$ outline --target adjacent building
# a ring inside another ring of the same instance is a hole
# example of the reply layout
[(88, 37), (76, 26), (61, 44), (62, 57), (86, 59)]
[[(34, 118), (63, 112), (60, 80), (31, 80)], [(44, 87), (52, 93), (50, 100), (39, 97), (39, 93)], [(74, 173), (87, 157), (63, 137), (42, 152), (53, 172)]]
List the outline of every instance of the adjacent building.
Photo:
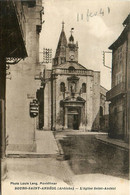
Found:
[[(62, 25), (62, 29), (56, 51), (55, 56), (53, 60), (52, 69), (49, 70), (47, 69), (44, 70), (44, 79), (42, 80), (42, 84), (43, 88), (40, 89), (38, 93), (39, 94), (43, 94), (42, 98), (38, 95), (38, 98), (40, 101), (43, 109), (40, 114), (40, 128), (44, 127), (44, 129), (48, 129), (57, 130), (62, 129), (62, 130), (66, 129), (70, 129), (88, 131), (93, 131), (91, 130), (100, 131), (100, 109), (102, 109), (102, 115), (107, 111), (104, 111), (105, 107), (105, 100), (100, 95), (100, 72), (92, 70), (86, 68), (78, 62), (78, 53), (79, 51), (78, 42), (75, 42), (72, 32), (70, 36), (68, 41), (64, 31), (64, 22)], [(104, 102), (100, 108), (100, 98), (101, 97)]]
[(128, 142), (129, 135), (129, 131), (130, 127), (129, 128), (130, 115), (129, 110), (130, 90), (130, 40), (130, 15), (128, 15), (128, 16), (123, 23), (124, 29), (116, 41), (108, 48), (112, 50), (112, 86), (111, 90), (107, 92), (107, 101), (111, 101), (109, 111), (110, 116), (109, 127), (109, 136), (113, 138), (116, 138), (123, 139)]
[[(8, 142), (7, 151), (36, 151), (35, 134), (35, 129), (36, 127), (34, 119), (30, 117), (29, 106), (31, 101), (36, 98), (36, 92), (40, 82), (35, 80), (35, 76), (40, 69), (39, 60), (39, 37), (42, 25), (42, 15), (43, 13), (42, 0), (34, 0), (32, 1), (28, 0), (25, 1), (13, 1), (14, 5), (15, 4), (21, 5), (20, 10), (20, 16), (16, 15), (17, 18), (23, 17), (23, 20), (21, 20), (21, 25), (24, 21), (26, 27), (24, 31), (25, 37), (26, 48), (28, 56), (26, 59), (22, 60), (15, 66), (10, 66), (10, 79), (7, 79), (7, 87), (6, 94), (7, 98), (6, 103), (6, 109), (7, 113), (6, 122), (6, 130), (8, 137)], [(14, 51), (17, 49), (15, 46)], [(18, 41), (22, 41), (19, 38)]]
[(21, 60), (26, 58), (27, 56), (25, 30), (26, 27), (24, 14), (25, 13), (21, 14), (22, 6), (22, 1), (4, 0), (5, 1), (0, 1), (0, 28), (1, 26), (0, 33), (0, 144), (1, 142), (0, 147), (1, 167), (1, 179), (4, 179), (6, 176), (6, 162), (5, 153), (7, 141), (6, 138), (6, 74), (7, 74), (6, 70), (8, 69), (10, 65), (17, 65), (20, 59)]

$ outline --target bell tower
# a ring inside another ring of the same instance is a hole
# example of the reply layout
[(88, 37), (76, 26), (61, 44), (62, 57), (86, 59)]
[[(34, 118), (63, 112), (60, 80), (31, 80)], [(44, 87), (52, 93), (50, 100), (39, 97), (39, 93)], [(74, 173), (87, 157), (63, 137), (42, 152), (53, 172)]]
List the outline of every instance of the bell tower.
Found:
[(55, 56), (53, 60), (53, 66), (56, 66), (64, 63), (68, 61), (74, 62), (78, 62), (78, 42), (74, 43), (74, 38), (72, 34), (74, 29), (75, 28), (71, 28), (71, 34), (69, 38), (69, 43), (67, 43), (66, 34), (65, 36), (64, 27), (64, 22), (62, 22), (62, 29), (59, 40), (56, 51)]

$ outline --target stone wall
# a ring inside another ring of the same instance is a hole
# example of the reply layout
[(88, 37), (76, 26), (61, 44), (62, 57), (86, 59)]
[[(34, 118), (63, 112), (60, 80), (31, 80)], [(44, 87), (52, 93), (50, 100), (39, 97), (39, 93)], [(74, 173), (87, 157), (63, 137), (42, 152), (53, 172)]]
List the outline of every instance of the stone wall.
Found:
[(109, 130), (110, 137), (120, 138), (123, 139), (124, 137), (124, 133), (125, 117), (125, 98), (116, 98), (116, 100), (111, 103), (110, 106), (109, 111), (110, 115), (109, 124), (110, 129)]

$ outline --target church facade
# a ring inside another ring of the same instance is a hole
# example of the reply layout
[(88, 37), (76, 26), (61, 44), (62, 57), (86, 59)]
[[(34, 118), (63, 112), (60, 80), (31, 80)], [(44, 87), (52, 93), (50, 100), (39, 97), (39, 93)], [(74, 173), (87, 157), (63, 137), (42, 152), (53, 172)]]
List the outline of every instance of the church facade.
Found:
[(43, 113), (44, 121), (43, 119), (44, 126), (43, 124), (44, 129), (49, 129), (56, 130), (63, 129), (61, 130), (67, 129), (82, 130), (84, 131), (99, 130), (100, 128), (100, 71), (95, 71), (88, 69), (81, 65), (78, 61), (78, 42), (75, 43), (72, 32), (68, 42), (64, 30), (64, 26), (62, 26), (62, 29), (57, 47), (55, 56), (53, 60), (52, 69), (50, 70), (45, 69), (44, 72), (43, 86), (44, 90), (43, 89), (44, 96), (43, 94), (44, 100)]

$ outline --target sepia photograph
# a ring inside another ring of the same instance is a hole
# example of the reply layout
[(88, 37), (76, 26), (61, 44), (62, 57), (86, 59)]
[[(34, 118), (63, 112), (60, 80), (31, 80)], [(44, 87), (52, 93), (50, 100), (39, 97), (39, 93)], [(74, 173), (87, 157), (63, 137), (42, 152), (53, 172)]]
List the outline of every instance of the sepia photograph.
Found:
[(130, 189), (129, 160), (130, 158), (130, 83), (130, 0), (11, 0), (0, 0), (0, 153), (1, 158), (0, 195), (130, 195)]

